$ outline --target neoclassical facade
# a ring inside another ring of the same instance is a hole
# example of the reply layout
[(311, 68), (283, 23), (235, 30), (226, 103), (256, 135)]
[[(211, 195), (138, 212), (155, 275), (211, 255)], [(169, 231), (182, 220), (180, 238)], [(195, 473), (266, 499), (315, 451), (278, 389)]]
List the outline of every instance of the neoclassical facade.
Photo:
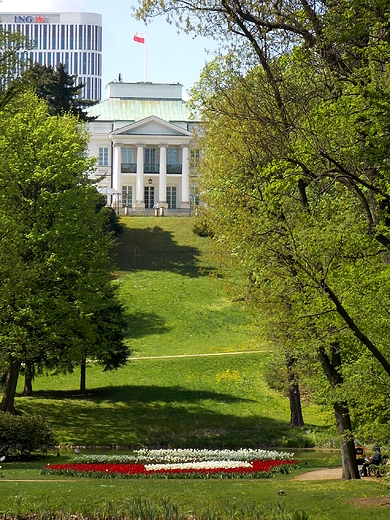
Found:
[(149, 214), (158, 211), (159, 214), (189, 214), (194, 197), (195, 187), (192, 183), (194, 168), (198, 154), (193, 132), (196, 123), (190, 120), (189, 112), (182, 98), (182, 84), (126, 83), (118, 81), (107, 85), (107, 99), (88, 110), (88, 115), (97, 118), (88, 125), (90, 133), (90, 154), (97, 157), (98, 162), (95, 176), (99, 178), (98, 190), (107, 195), (107, 201), (121, 214)]

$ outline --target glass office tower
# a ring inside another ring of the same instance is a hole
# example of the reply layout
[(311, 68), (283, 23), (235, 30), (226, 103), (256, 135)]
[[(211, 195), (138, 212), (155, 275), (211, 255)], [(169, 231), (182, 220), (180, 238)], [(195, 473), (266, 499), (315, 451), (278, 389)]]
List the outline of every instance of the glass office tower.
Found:
[(0, 28), (13, 33), (18, 32), (22, 34), (30, 44), (30, 48), (21, 50), (32, 63), (37, 63), (55, 68), (60, 63), (64, 64), (69, 74), (77, 74), (78, 80), (85, 84), (83, 98), (100, 101), (102, 93), (102, 15), (93, 13), (0, 13)]

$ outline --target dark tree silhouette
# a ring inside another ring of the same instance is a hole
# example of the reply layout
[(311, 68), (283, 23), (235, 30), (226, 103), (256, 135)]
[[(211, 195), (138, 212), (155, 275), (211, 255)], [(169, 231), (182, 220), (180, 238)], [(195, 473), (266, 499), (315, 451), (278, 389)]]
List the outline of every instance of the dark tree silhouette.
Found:
[(38, 97), (45, 100), (48, 106), (49, 115), (60, 115), (66, 113), (70, 113), (76, 116), (82, 121), (89, 121), (93, 119), (87, 116), (86, 108), (95, 105), (97, 101), (85, 99), (81, 97), (83, 87), (83, 83), (76, 83), (77, 75), (71, 75), (67, 72), (64, 64), (59, 64), (55, 70), (51, 66), (41, 65), (36, 63), (22, 75), (22, 82), (33, 87)]

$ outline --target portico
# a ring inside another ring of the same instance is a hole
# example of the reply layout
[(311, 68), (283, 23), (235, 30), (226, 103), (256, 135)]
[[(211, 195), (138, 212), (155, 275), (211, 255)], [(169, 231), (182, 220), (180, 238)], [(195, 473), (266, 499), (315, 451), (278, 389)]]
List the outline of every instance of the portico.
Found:
[[(167, 213), (190, 213), (190, 199), (191, 183), (190, 150), (194, 148), (195, 144), (192, 128), (194, 122), (189, 120), (189, 116), (181, 96), (181, 85), (130, 84), (114, 83), (114, 90), (106, 101), (90, 109), (88, 113), (98, 118), (89, 124), (91, 135), (90, 153), (100, 159), (96, 174), (102, 177), (100, 182), (101, 186), (110, 186), (114, 193), (108, 200), (120, 213), (141, 214), (155, 207), (163, 208)], [(106, 105), (111, 103), (110, 109), (112, 120), (102, 119), (109, 117)], [(113, 118), (116, 107), (118, 119)], [(154, 112), (146, 116), (146, 109)], [(108, 148), (109, 152), (102, 152), (101, 148)], [(106, 165), (102, 163), (107, 156)], [(119, 97), (112, 97), (113, 92)]]

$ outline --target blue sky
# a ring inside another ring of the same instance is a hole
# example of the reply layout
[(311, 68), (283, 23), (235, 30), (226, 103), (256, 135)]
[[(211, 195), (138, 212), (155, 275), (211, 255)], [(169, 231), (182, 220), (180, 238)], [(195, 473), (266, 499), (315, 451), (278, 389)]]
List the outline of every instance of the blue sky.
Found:
[[(145, 26), (131, 16), (131, 5), (138, 5), (136, 0), (3, 0), (0, 4), (0, 17), (2, 12), (63, 12), (82, 11), (103, 14), (103, 91), (108, 82), (118, 78), (120, 72), (124, 81), (135, 82), (144, 80), (144, 45), (133, 41), (134, 32), (144, 32)], [(216, 45), (212, 40), (199, 37), (194, 38), (183, 33), (177, 35), (177, 30), (162, 17), (153, 21), (146, 28), (146, 81), (168, 83), (183, 83), (183, 95), (199, 79), (199, 75), (206, 62), (212, 60)]]

